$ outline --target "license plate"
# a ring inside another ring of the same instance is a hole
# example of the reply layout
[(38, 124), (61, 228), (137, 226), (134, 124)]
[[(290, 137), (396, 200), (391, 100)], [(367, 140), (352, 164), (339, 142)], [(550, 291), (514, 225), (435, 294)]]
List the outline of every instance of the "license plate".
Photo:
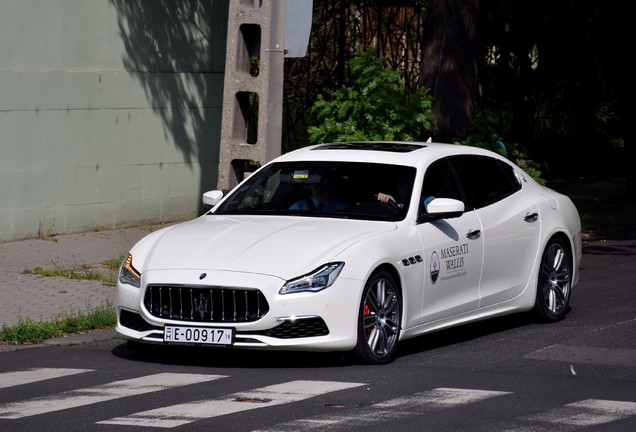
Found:
[(198, 344), (229, 345), (233, 344), (233, 330), (229, 328), (187, 327), (183, 326), (164, 326), (164, 342), (173, 343)]

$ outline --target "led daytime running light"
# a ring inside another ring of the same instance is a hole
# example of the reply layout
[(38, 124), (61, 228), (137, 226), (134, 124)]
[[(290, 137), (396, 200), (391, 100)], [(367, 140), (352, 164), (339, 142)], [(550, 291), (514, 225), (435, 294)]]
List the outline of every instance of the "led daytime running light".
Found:
[(141, 276), (139, 272), (132, 266), (132, 255), (128, 254), (124, 264), (124, 268), (125, 268), (138, 278), (142, 277)]

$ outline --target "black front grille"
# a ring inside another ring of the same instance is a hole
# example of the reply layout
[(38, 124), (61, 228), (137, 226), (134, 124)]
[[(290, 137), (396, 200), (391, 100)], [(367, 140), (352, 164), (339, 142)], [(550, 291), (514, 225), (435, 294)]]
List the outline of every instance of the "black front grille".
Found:
[(263, 294), (257, 290), (242, 289), (223, 287), (211, 287), (168, 285), (148, 285), (143, 304), (152, 316), (159, 318), (190, 322), (213, 322), (222, 323), (251, 322), (262, 318), (269, 310), (268, 304)]

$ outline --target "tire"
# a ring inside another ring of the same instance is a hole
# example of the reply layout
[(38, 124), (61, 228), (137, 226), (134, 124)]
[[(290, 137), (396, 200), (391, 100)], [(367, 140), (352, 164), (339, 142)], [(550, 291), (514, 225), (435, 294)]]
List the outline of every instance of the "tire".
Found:
[(388, 271), (380, 271), (373, 274), (366, 284), (363, 292), (358, 315), (357, 344), (353, 352), (364, 362), (371, 364), (381, 364), (389, 362), (393, 359), (399, 339), (402, 314), (401, 296), (394, 279)]
[(563, 319), (569, 308), (571, 292), (572, 266), (572, 255), (569, 247), (562, 239), (554, 239), (549, 242), (544, 251), (541, 260), (538, 278), (536, 298), (534, 309), (535, 314), (541, 321), (548, 322), (555, 322)]

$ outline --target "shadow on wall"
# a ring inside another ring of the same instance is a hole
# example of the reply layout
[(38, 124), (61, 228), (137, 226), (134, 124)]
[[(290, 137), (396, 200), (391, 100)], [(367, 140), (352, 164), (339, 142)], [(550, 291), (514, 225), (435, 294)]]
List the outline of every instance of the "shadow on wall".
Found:
[(123, 61), (125, 69), (142, 85), (149, 103), (153, 110), (162, 120), (165, 134), (170, 136), (188, 164), (198, 163), (201, 169), (200, 192), (214, 188), (217, 181), (223, 87), (223, 74), (225, 66), (228, 4), (227, 0), (142, 0), (138, 1), (122, 0), (109, 0), (118, 13), (118, 26), (125, 50)]

